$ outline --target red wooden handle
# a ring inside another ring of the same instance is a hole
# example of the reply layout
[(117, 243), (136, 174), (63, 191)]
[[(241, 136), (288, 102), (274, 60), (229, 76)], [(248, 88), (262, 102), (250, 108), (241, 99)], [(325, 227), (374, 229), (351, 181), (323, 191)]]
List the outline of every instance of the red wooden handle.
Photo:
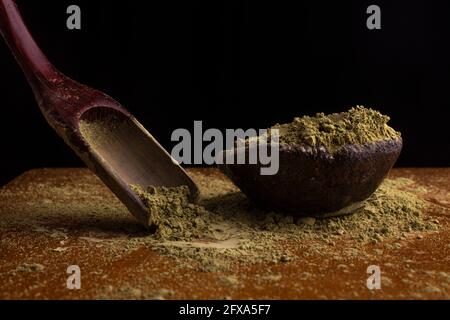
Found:
[(57, 71), (49, 61), (37, 45), (26, 26), (14, 1), (15, 0), (0, 0), (0, 31), (15, 57), (25, 74), (33, 89), (37, 89), (42, 80), (51, 81), (52, 77), (56, 75)]

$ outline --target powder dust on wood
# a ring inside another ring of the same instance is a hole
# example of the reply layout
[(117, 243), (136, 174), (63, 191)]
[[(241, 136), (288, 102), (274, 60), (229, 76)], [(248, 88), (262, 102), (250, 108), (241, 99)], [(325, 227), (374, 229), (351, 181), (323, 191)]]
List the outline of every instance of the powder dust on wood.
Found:
[(363, 206), (351, 215), (327, 218), (305, 217), (295, 218), (281, 213), (265, 211), (256, 207), (238, 190), (227, 181), (209, 183), (208, 194), (204, 195), (199, 204), (189, 203), (189, 189), (185, 187), (151, 187), (133, 186), (134, 190), (149, 209), (153, 231), (148, 237), (135, 240), (139, 243), (143, 242), (152, 248), (183, 262), (192, 262), (202, 271), (226, 271), (235, 266), (269, 262), (276, 263), (284, 263), (298, 258), (295, 247), (284, 245), (288, 242), (300, 245), (310, 244), (307, 251), (326, 254), (327, 249), (338, 241), (356, 241), (356, 250), (366, 244), (375, 244), (384, 240), (405, 238), (407, 234), (414, 232), (424, 232), (437, 230), (438, 226), (435, 222), (424, 220), (423, 213), (427, 204), (412, 193), (400, 189), (414, 182), (408, 179), (396, 180), (387, 179), (373, 195), (367, 200)]

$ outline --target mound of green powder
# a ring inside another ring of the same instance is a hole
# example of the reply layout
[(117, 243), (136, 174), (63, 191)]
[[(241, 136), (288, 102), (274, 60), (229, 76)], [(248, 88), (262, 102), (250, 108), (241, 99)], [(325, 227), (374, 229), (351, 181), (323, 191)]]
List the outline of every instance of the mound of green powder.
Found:
[[(228, 271), (236, 266), (260, 263), (285, 263), (298, 258), (297, 249), (301, 248), (301, 252), (306, 255), (312, 253), (332, 255), (339, 259), (340, 255), (329, 251), (334, 247), (334, 243), (350, 241), (352, 249), (363, 255), (363, 245), (378, 243), (385, 240), (397, 241), (412, 232), (424, 232), (436, 230), (438, 226), (432, 222), (427, 220), (423, 213), (428, 204), (412, 193), (401, 189), (415, 183), (410, 179), (385, 180), (378, 190), (353, 215), (333, 217), (322, 219), (314, 217), (293, 217), (281, 213), (266, 211), (256, 207), (247, 199), (245, 195), (225, 180), (207, 181), (208, 177), (194, 177), (199, 186), (208, 186), (201, 190), (203, 195), (199, 205), (190, 204), (188, 187), (167, 188), (163, 187), (150, 187), (146, 189), (136, 186), (132, 187), (148, 208), (153, 226), (153, 234), (136, 241), (145, 242), (149, 247), (173, 258), (180, 264), (194, 265), (201, 271)], [(286, 243), (294, 244), (287, 247)]]
[(323, 113), (318, 113), (313, 117), (307, 116), (294, 118), (293, 122), (286, 124), (278, 124), (272, 127), (272, 129), (279, 129), (280, 137), (280, 143), (290, 145), (305, 144), (311, 147), (318, 147), (323, 146), (328, 151), (332, 153), (337, 151), (342, 147), (348, 144), (359, 145), (385, 140), (400, 138), (400, 133), (396, 131), (387, 124), (391, 118), (375, 110), (361, 106), (351, 108), (348, 112), (336, 113), (326, 115)]
[(155, 237), (159, 239), (188, 240), (205, 236), (208, 232), (212, 219), (211, 215), (204, 207), (193, 204), (189, 202), (189, 189), (187, 186), (173, 187), (156, 187), (150, 186), (145, 189), (137, 185), (130, 185), (131, 189), (135, 192), (145, 205), (149, 212), (149, 225)]

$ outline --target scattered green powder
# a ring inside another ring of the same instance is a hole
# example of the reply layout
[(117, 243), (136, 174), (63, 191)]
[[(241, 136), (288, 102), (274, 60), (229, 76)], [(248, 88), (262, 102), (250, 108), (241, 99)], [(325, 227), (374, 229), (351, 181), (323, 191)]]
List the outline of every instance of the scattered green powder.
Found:
[[(415, 183), (411, 180), (386, 180), (372, 196), (365, 201), (364, 205), (351, 215), (327, 218), (305, 217), (294, 217), (274, 212), (268, 212), (253, 206), (244, 194), (224, 180), (220, 182), (201, 181), (200, 185), (208, 185), (206, 196), (203, 189), (203, 198), (198, 205), (189, 202), (189, 190), (186, 186), (170, 188), (131, 186), (148, 209), (153, 233), (150, 238), (140, 239), (153, 248), (182, 262), (187, 261), (196, 262), (199, 269), (207, 271), (225, 271), (237, 265), (272, 262), (277, 263), (284, 263), (299, 257), (298, 249), (302, 247), (302, 254), (315, 253), (326, 254), (328, 248), (338, 241), (351, 241), (353, 250), (355, 242), (362, 246), (370, 243), (375, 244), (386, 239), (401, 239), (411, 232), (428, 231), (437, 229), (437, 225), (425, 220), (422, 214), (427, 203), (417, 198), (414, 194), (400, 189)], [(330, 152), (335, 152), (347, 144), (359, 145), (379, 141), (399, 138), (400, 134), (387, 125), (390, 118), (374, 110), (358, 106), (343, 113), (326, 115), (322, 113), (312, 117), (295, 118), (292, 123), (272, 127), (280, 130), (280, 144), (305, 144), (311, 147), (324, 147)]]
[[(422, 214), (427, 204), (412, 193), (399, 189), (415, 182), (409, 179), (395, 180), (387, 179), (380, 187), (366, 202), (364, 206), (351, 215), (322, 219), (311, 217), (294, 217), (274, 212), (267, 212), (253, 206), (244, 194), (234, 189), (230, 189), (229, 182), (224, 181), (210, 186), (209, 193), (198, 206), (188, 202), (189, 193), (187, 187), (168, 188), (160, 187), (151, 187), (146, 190), (136, 186), (132, 187), (149, 209), (154, 232), (151, 236), (141, 240), (153, 248), (182, 262), (187, 261), (195, 262), (202, 271), (228, 271), (232, 266), (264, 262), (283, 263), (298, 258), (297, 249), (305, 245), (304, 254), (311, 252), (326, 254), (328, 248), (338, 241), (350, 241), (361, 246), (371, 243), (375, 244), (384, 240), (398, 240), (413, 232), (437, 230), (437, 226), (434, 222), (426, 220)], [(295, 244), (290, 246), (285, 243)]]
[(318, 147), (323, 146), (330, 152), (335, 152), (347, 144), (360, 145), (385, 140), (400, 138), (400, 133), (396, 131), (387, 124), (390, 119), (389, 117), (369, 108), (365, 108), (361, 106), (351, 108), (348, 112), (336, 113), (326, 115), (323, 113), (317, 113), (315, 117), (306, 116), (294, 118), (293, 122), (286, 124), (278, 124), (271, 128), (280, 130), (280, 143), (292, 145), (301, 144), (305, 144), (311, 147)]
[(24, 263), (17, 267), (16, 271), (23, 272), (40, 272), (44, 270), (46, 268), (42, 265), (37, 263)]

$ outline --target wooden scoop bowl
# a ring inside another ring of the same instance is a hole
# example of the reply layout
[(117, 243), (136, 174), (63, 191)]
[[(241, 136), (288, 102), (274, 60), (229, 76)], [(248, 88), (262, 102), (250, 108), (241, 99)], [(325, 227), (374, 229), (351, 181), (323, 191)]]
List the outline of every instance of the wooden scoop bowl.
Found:
[(24, 72), (32, 88), (39, 106), (47, 121), (86, 164), (116, 195), (127, 207), (132, 214), (145, 226), (149, 228), (149, 214), (141, 201), (130, 188), (130, 184), (161, 186), (173, 186), (186, 185), (190, 188), (192, 200), (195, 201), (198, 195), (198, 190), (195, 184), (181, 167), (173, 161), (171, 157), (163, 148), (126, 109), (110, 97), (103, 93), (76, 82), (60, 73), (48, 60), (36, 44), (26, 27), (13, 0), (0, 0), (0, 31)]
[[(317, 215), (322, 217), (335, 215), (348, 214), (361, 207), (364, 201), (377, 189), (396, 161), (402, 149), (402, 138), (394, 140), (381, 141), (360, 146), (347, 145), (332, 155), (323, 148), (314, 148), (304, 145), (289, 146), (280, 144), (279, 157), (279, 170), (276, 175), (264, 176), (260, 174), (260, 165), (219, 165), (220, 169), (256, 204), (295, 215)], [(252, 146), (235, 149), (236, 153), (244, 152), (248, 155), (249, 150)]]

